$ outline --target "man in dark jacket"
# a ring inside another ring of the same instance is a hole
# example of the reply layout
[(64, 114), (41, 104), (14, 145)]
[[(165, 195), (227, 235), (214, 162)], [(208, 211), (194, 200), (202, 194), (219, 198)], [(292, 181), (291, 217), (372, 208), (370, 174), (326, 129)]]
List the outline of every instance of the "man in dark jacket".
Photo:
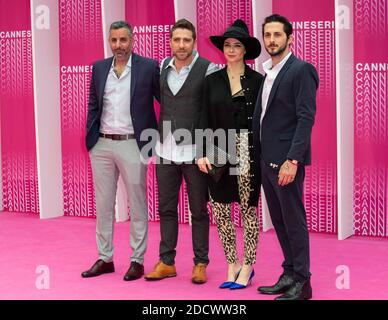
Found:
[(316, 111), (316, 93), (319, 81), (316, 70), (312, 65), (297, 58), (292, 54), (289, 47), (293, 40), (291, 23), (284, 17), (275, 14), (266, 18), (263, 27), (263, 38), (265, 47), (271, 58), (263, 64), (266, 76), (258, 96), (253, 120), (254, 126), (254, 143), (256, 156), (261, 165), (262, 183), (270, 214), (284, 257), (283, 267), (284, 271), (276, 284), (268, 287), (258, 287), (259, 292), (266, 294), (284, 294), (276, 299), (282, 300), (310, 299), (312, 295), (310, 276), (309, 238), (305, 210), (302, 199), (303, 185), (305, 174), (305, 166), (311, 163), (311, 133)]
[(82, 277), (94, 277), (105, 273), (114, 272), (113, 257), (113, 232), (116, 194), (118, 177), (120, 173), (125, 185), (128, 197), (131, 218), (130, 231), (130, 244), (133, 251), (130, 267), (125, 275), (123, 280), (134, 280), (140, 278), (144, 273), (143, 262), (147, 244), (148, 228), (148, 214), (146, 198), (146, 163), (140, 154), (141, 148), (148, 142), (140, 140), (141, 132), (146, 129), (157, 129), (157, 124), (154, 109), (154, 97), (159, 101), (159, 68), (157, 62), (132, 53), (133, 37), (131, 27), (125, 21), (118, 21), (111, 24), (109, 35), (109, 43), (114, 56), (110, 58), (96, 62), (93, 67), (88, 108), (86, 142), (91, 161), (95, 191), (97, 223), (96, 230), (96, 237), (99, 256), (99, 260), (88, 270), (82, 273)]

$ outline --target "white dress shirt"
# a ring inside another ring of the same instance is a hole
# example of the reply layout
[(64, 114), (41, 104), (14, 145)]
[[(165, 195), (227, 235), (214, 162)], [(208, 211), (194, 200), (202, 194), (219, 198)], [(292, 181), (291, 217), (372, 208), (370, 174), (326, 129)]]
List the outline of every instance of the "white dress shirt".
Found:
[(269, 59), (263, 63), (263, 68), (266, 74), (266, 77), (263, 85), (262, 100), (262, 110), (261, 114), (260, 123), (261, 124), (265, 114), (270, 93), (272, 89), (275, 80), (280, 71), (285, 64), (293, 52), (289, 52), (277, 65), (273, 66), (272, 61), (272, 59)]
[(134, 132), (130, 110), (130, 98), (131, 76), (131, 65), (132, 55), (131, 55), (123, 72), (119, 79), (114, 71), (114, 67), (115, 59), (113, 59), (111, 68), (108, 74), (103, 97), (103, 108), (101, 118), (100, 132), (108, 134), (133, 134)]
[[(170, 131), (165, 138), (162, 145), (158, 139), (155, 150), (158, 156), (165, 159), (176, 162), (187, 162), (191, 161), (195, 158), (196, 152), (196, 148), (194, 144), (186, 145), (177, 145), (175, 139)], [(167, 83), (170, 89), (175, 96), (178, 93), (188, 76), (194, 64), (197, 60), (199, 56), (198, 52), (194, 50), (193, 52), (194, 58), (190, 65), (182, 67), (179, 74), (174, 64), (174, 58), (170, 60), (169, 64), (167, 65), (165, 69), (170, 68), (170, 69), (167, 75)], [(210, 63), (206, 72), (206, 76), (220, 69), (213, 63)], [(165, 58), (161, 63), (161, 72), (164, 62)]]

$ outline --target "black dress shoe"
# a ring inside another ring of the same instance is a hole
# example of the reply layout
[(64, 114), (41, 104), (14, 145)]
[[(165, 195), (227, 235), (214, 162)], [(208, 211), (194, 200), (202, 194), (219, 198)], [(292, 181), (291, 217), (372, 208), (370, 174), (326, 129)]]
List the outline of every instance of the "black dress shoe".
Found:
[(271, 286), (262, 286), (257, 288), (258, 291), (263, 294), (267, 294), (272, 295), (285, 293), (292, 285), (294, 282), (294, 280), (292, 276), (284, 274), (282, 274), (275, 285)]
[(90, 269), (82, 273), (81, 276), (84, 278), (94, 277), (107, 273), (111, 273), (115, 271), (113, 262), (111, 262), (107, 263), (100, 259), (96, 261), (96, 262)]
[(290, 289), (286, 291), (283, 295), (276, 298), (274, 299), (277, 300), (308, 300), (312, 298), (312, 290), (310, 280), (305, 280), (307, 281), (299, 282), (301, 281), (296, 281)]
[(135, 280), (141, 278), (144, 274), (144, 266), (138, 263), (133, 261), (130, 266), (124, 277), (125, 282), (126, 281)]

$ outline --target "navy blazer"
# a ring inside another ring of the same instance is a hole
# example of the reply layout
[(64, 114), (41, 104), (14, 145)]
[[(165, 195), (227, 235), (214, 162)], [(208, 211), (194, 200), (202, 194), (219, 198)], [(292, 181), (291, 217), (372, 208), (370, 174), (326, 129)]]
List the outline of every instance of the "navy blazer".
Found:
[(272, 163), (278, 165), (279, 169), (286, 159), (291, 159), (296, 160), (302, 164), (307, 165), (311, 164), (311, 133), (316, 111), (316, 92), (319, 84), (319, 80), (317, 72), (314, 66), (297, 58), (292, 54), (280, 71), (275, 80), (269, 96), (266, 111), (260, 129), (260, 120), (262, 109), (262, 96), (264, 80), (260, 89), (253, 118), (254, 143), (255, 155), (257, 160), (261, 159), (268, 164)]
[[(160, 102), (160, 93), (159, 80), (160, 70), (157, 61), (147, 58), (142, 57), (132, 52), (131, 71), (131, 100), (130, 111), (136, 140), (140, 150), (149, 141), (141, 141), (140, 136), (143, 130), (148, 128), (157, 129), (157, 122), (154, 107), (154, 97)], [(90, 86), (87, 118), (86, 139), (86, 145), (88, 151), (97, 143), (99, 138), (100, 122), (103, 106), (103, 96), (108, 74), (112, 65), (113, 57), (95, 62), (93, 66)]]

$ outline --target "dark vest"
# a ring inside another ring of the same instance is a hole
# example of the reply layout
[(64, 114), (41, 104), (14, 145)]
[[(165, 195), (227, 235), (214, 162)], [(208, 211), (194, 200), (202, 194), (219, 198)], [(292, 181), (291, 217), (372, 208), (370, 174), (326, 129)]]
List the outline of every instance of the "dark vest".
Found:
[[(160, 79), (161, 99), (160, 104), (161, 108), (159, 124), (159, 131), (161, 142), (163, 141), (168, 132), (163, 132), (163, 121), (169, 122), (171, 132), (177, 134), (176, 130), (181, 129), (185, 129), (189, 131), (191, 136), (191, 141), (183, 143), (194, 143), (194, 130), (198, 128), (199, 126), (201, 111), (203, 104), (203, 87), (206, 74), (210, 61), (199, 57), (194, 64), (187, 77), (183, 85), (176, 95), (174, 96), (169, 87), (167, 81), (167, 75), (171, 68), (166, 68), (172, 57), (165, 59), (162, 69)], [(177, 144), (182, 144), (183, 138), (174, 135)]]

